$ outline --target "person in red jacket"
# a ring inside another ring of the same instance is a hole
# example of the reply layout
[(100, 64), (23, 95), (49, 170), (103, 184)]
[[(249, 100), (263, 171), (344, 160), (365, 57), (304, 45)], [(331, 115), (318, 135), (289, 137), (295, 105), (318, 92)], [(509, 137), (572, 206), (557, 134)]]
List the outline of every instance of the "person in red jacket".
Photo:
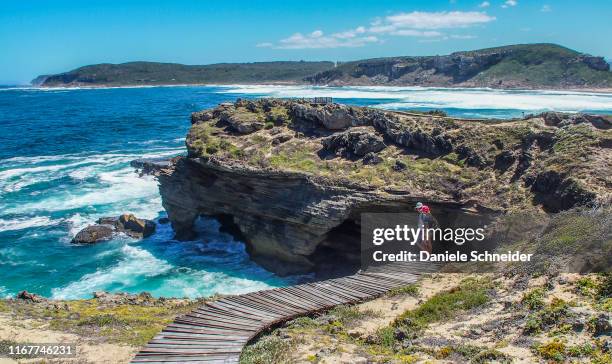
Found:
[[(425, 205), (418, 201), (415, 208), (419, 212), (418, 221), (418, 226), (423, 231), (427, 229), (437, 228), (438, 224), (436, 220), (431, 213), (429, 206)], [(431, 236), (427, 236), (430, 234), (421, 235), (422, 238), (417, 242), (417, 246), (422, 250), (431, 253), (432, 251), (432, 241)]]

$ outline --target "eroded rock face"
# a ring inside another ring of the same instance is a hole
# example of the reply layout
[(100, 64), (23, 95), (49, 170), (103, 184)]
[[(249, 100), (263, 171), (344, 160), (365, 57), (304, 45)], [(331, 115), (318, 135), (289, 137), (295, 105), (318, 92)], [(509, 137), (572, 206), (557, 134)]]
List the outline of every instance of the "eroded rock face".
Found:
[(355, 156), (364, 156), (369, 153), (376, 153), (385, 148), (385, 146), (383, 138), (373, 133), (366, 130), (354, 130), (336, 134), (325, 138), (321, 141), (325, 149), (334, 153), (354, 155)]
[(558, 112), (544, 112), (542, 116), (547, 125), (559, 127), (570, 125), (583, 124), (583, 123), (590, 124), (599, 129), (603, 129), (607, 130), (612, 128), (612, 117), (601, 115), (592, 115), (579, 113), (575, 114), (570, 114)]
[(332, 130), (340, 130), (345, 129), (351, 126), (356, 126), (360, 125), (359, 118), (353, 113), (353, 109), (344, 105), (332, 104), (328, 104), (321, 107), (312, 107), (306, 104), (298, 104), (293, 104), (291, 111), (295, 117), (319, 123), (326, 128)]
[[(300, 173), (254, 170), (242, 166), (228, 165), (215, 160), (189, 159), (185, 158), (177, 161), (172, 171), (159, 174), (160, 188), (164, 206), (179, 238), (189, 239), (193, 237), (193, 222), (200, 215), (222, 217), (222, 221), (239, 231), (242, 239), (246, 240), (251, 257), (265, 268), (280, 274), (304, 273), (315, 268), (317, 247), (327, 244), (338, 245), (339, 241), (325, 242), (332, 231), (348, 220), (359, 221), (359, 212), (383, 208), (386, 212), (395, 209), (412, 210), (416, 200), (404, 195), (383, 194), (374, 190), (366, 190), (350, 185), (337, 186)], [(440, 213), (445, 210), (460, 211), (462, 206), (454, 202), (432, 201), (430, 205)], [(358, 239), (354, 247), (359, 251)]]

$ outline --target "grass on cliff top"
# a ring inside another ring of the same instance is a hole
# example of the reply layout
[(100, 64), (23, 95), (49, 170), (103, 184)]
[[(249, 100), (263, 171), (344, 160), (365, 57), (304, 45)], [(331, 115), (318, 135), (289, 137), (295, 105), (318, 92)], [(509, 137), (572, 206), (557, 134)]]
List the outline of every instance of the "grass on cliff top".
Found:
[[(325, 177), (333, 181), (348, 181), (377, 188), (408, 190), (425, 195), (430, 194), (439, 198), (461, 199), (466, 197), (479, 200), (485, 205), (522, 206), (532, 205), (533, 192), (523, 177), (550, 171), (556, 172), (565, 180), (573, 178), (576, 189), (598, 189), (603, 192), (606, 183), (605, 168), (592, 168), (605, 163), (606, 151), (596, 150), (599, 155), (593, 156), (593, 147), (605, 139), (605, 131), (596, 130), (587, 125), (572, 125), (561, 128), (546, 127), (538, 118), (533, 119), (492, 122), (461, 122), (450, 119), (433, 119), (426, 117), (399, 117), (404, 128), (416, 134), (436, 135), (440, 132), (452, 141), (455, 151), (439, 156), (428, 156), (388, 141), (386, 148), (376, 154), (383, 162), (373, 165), (366, 165), (361, 158), (351, 158), (344, 156), (322, 159), (321, 136), (330, 132), (322, 129), (313, 132), (308, 124), (293, 125), (286, 106), (274, 106), (264, 111), (266, 106), (248, 104), (230, 109), (234, 118), (265, 120), (265, 128), (245, 136), (226, 132), (224, 125), (215, 124), (215, 120), (192, 125), (187, 142), (190, 155), (207, 157), (213, 155), (222, 159), (234, 160), (252, 167), (305, 173)], [(514, 160), (507, 170), (494, 170), (496, 157), (503, 151), (512, 153)], [(516, 171), (526, 155), (533, 159), (526, 171)], [(277, 136), (289, 137), (280, 142)], [(405, 167), (398, 169), (397, 162)]]
[(11, 316), (17, 322), (23, 319), (32, 319), (34, 325), (58, 331), (74, 333), (96, 341), (100, 340), (125, 344), (138, 347), (144, 345), (158, 333), (177, 316), (188, 312), (202, 303), (198, 301), (169, 301), (162, 304), (149, 306), (126, 304), (102, 304), (98, 299), (89, 299), (87, 300), (53, 301), (46, 303), (29, 303), (10, 301), (5, 301), (3, 305), (3, 311)]

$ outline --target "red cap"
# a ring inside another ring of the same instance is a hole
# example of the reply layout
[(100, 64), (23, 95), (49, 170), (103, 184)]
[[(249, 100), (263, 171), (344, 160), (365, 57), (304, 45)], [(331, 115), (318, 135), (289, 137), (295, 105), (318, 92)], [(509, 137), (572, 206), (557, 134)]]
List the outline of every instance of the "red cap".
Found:
[(425, 205), (421, 207), (420, 212), (425, 213), (430, 213), (430, 208), (426, 205)]

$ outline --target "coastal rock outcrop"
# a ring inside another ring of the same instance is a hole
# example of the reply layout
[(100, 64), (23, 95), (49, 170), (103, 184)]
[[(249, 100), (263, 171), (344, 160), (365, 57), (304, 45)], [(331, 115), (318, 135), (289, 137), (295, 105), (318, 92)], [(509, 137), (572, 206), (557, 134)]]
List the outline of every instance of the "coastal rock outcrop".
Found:
[(74, 244), (91, 244), (96, 243), (102, 241), (111, 239), (115, 230), (114, 228), (108, 225), (91, 225), (86, 227), (77, 233), (71, 242)]
[(29, 302), (34, 303), (38, 303), (42, 302), (47, 301), (47, 299), (39, 295), (32, 293), (29, 292), (25, 290), (24, 291), (20, 291), (16, 296), (17, 299), (20, 300)]
[(352, 130), (346, 132), (334, 134), (321, 140), (324, 148), (329, 151), (338, 154), (345, 154), (357, 156), (364, 156), (369, 153), (376, 153), (384, 149), (385, 145), (382, 137), (379, 136), (374, 133), (367, 131)]
[(131, 214), (124, 214), (118, 217), (104, 217), (99, 219), (96, 224), (88, 226), (77, 233), (71, 242), (75, 244), (91, 244), (110, 239), (116, 233), (123, 233), (133, 238), (140, 239), (145, 238), (153, 234), (156, 228), (155, 222), (144, 219), (140, 219)]
[[(186, 139), (188, 156), (176, 158), (166, 165), (146, 164), (158, 178), (163, 205), (179, 240), (194, 237), (194, 221), (201, 215), (218, 218), (224, 228), (246, 243), (250, 256), (266, 268), (281, 274), (299, 273), (318, 269), (327, 262), (358, 264), (360, 256), (360, 215), (365, 212), (412, 212), (415, 201), (422, 201), (431, 207), (442, 226), (473, 226), (509, 208), (537, 205), (549, 211), (559, 211), (576, 205), (589, 204), (608, 198), (605, 172), (610, 150), (601, 146), (603, 141), (609, 139), (608, 132), (589, 122), (562, 124), (546, 122), (546, 114), (507, 121), (464, 120), (429, 114), (394, 112), (332, 104), (318, 104), (303, 100), (264, 99), (256, 101), (239, 101), (198, 113)], [(241, 123), (248, 124), (260, 119), (275, 125), (242, 133), (238, 132)]]

